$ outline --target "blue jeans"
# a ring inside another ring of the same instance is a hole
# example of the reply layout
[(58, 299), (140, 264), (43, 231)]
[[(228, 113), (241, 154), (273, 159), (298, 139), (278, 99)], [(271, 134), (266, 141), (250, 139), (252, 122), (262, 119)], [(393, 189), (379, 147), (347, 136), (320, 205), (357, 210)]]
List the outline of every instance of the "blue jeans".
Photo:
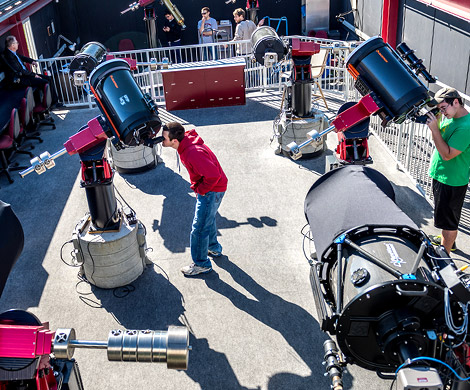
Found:
[[(172, 63), (181, 63), (181, 49), (177, 49), (171, 52), (171, 58)], [(181, 42), (181, 39), (178, 40), (173, 42), (169, 41), (168, 42), (169, 47), (173, 47), (180, 46)]]
[(218, 47), (203, 47), (202, 50), (202, 61), (217, 60), (218, 60)]
[(208, 250), (216, 252), (222, 252), (222, 247), (217, 240), (216, 214), (225, 192), (207, 192), (204, 197), (198, 194), (190, 239), (190, 244), (192, 260), (197, 266), (204, 267), (211, 267), (211, 262), (208, 256)]

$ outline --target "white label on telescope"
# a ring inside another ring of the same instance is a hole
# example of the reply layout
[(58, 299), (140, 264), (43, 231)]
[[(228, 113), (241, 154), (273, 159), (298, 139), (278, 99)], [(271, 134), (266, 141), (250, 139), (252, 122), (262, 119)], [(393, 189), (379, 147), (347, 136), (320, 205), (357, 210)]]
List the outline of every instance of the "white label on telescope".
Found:
[(130, 102), (130, 100), (127, 94), (124, 95), (119, 98), (120, 104), (124, 106), (125, 105)]
[(402, 259), (400, 258), (393, 244), (389, 243), (385, 243), (385, 245), (390, 256), (391, 263), (396, 266), (400, 268), (402, 263), (407, 263)]

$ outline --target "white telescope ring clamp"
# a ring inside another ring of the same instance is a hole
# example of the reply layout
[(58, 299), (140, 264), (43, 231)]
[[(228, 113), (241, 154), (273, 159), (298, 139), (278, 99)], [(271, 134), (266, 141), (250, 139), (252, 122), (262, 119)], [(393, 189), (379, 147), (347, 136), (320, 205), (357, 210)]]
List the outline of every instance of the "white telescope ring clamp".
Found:
[(327, 134), (335, 129), (334, 124), (320, 133), (314, 129), (306, 134), (311, 138), (298, 145), (294, 142), (292, 142), (286, 146), (290, 151), (290, 155), (293, 160), (297, 160), (302, 157), (301, 149), (307, 146), (316, 141), (321, 137)]
[(31, 158), (30, 162), (33, 169), (36, 173), (40, 175), (46, 171), (46, 168), (43, 162), (40, 158), (41, 157), (36, 157), (32, 159)]

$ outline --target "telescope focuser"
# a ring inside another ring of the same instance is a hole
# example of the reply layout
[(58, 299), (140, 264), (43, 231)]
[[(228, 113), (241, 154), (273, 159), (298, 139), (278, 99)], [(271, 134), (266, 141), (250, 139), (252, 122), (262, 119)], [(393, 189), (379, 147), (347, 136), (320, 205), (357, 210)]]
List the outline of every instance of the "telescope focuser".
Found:
[(437, 107), (428, 111), (426, 114), (418, 116), (412, 120), (416, 123), (423, 124), (425, 124), (428, 118), (429, 118), (427, 114), (430, 113), (436, 115), (439, 113), (439, 109)]
[(143, 144), (148, 147), (152, 147), (155, 145), (164, 141), (164, 137), (163, 136), (159, 136), (154, 138), (149, 138), (144, 141)]

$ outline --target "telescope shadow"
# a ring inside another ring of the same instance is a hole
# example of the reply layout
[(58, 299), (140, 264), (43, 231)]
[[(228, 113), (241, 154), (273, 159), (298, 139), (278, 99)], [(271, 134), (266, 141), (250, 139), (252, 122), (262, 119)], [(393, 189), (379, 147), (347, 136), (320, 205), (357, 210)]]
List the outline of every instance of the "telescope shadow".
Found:
[[(146, 219), (147, 224), (151, 221), (149, 227), (154, 232), (158, 232), (162, 238), (164, 247), (173, 253), (184, 253), (189, 244), (189, 238), (196, 199), (192, 194), (189, 183), (171, 169), (166, 167), (164, 163), (160, 163), (156, 168), (148, 171), (137, 174), (121, 174), (122, 178), (130, 185), (149, 195), (160, 195), (164, 197), (162, 205), (153, 205), (150, 218), (160, 213), (160, 219)], [(137, 216), (140, 219), (145, 220), (145, 215), (140, 215), (138, 211)]]
[[(130, 285), (112, 290), (102, 289), (92, 286), (92, 291), (95, 297), (101, 301), (101, 307), (108, 311), (116, 320), (118, 324), (128, 329), (139, 329), (166, 330), (169, 325), (185, 326), (191, 331), (191, 327), (185, 316), (185, 304), (183, 295), (171, 282), (168, 276), (155, 264), (153, 268), (149, 266), (140, 277)], [(210, 348), (208, 340), (204, 338), (197, 338), (190, 333), (190, 344), (194, 352), (190, 354), (188, 369), (185, 373), (196, 382), (200, 384), (202, 389), (241, 389), (252, 390), (241, 386), (225, 354)]]
[(327, 149), (323, 152), (310, 158), (304, 158), (297, 160), (293, 160), (289, 157), (285, 156), (283, 157), (290, 159), (298, 165), (300, 169), (305, 169), (310, 171), (315, 174), (322, 175), (325, 173), (326, 167), (325, 158), (334, 154), (333, 150)]
[(245, 390), (257, 390), (262, 388), (260, 386), (253, 388), (248, 388), (240, 384), (238, 379), (225, 354), (210, 348), (207, 338), (197, 338), (190, 336), (190, 343), (194, 352), (190, 358), (190, 362), (186, 374), (195, 382), (199, 384), (201, 389), (217, 389), (236, 390), (240, 389)]
[[(183, 295), (171, 282), (169, 277), (157, 264), (146, 268), (141, 276), (133, 282), (125, 286), (112, 289), (104, 289), (90, 285), (92, 294), (100, 302), (93, 302), (89, 295), (81, 295), (81, 299), (86, 303), (97, 305), (109, 312), (120, 325), (128, 329), (141, 329), (164, 330), (170, 325), (185, 325), (180, 319), (185, 313)], [(89, 302), (86, 298), (90, 298)]]
[(421, 229), (426, 230), (428, 223), (427, 219), (432, 219), (434, 214), (432, 206), (427, 201), (424, 197), (417, 193), (412, 189), (406, 186), (399, 185), (391, 182), (395, 193), (395, 202), (400, 209)]
[[(194, 213), (196, 199), (192, 194), (189, 183), (172, 170), (168, 168), (162, 163), (157, 166), (156, 170), (152, 170), (138, 175), (121, 175), (129, 184), (148, 194), (159, 195), (164, 195), (160, 219), (154, 219), (151, 226), (152, 232), (158, 233), (162, 239), (164, 247), (173, 253), (184, 253), (190, 244), (189, 240)], [(269, 227), (273, 227), (277, 225), (277, 221), (267, 216), (253, 217), (249, 217), (244, 221), (240, 221), (231, 220), (217, 213), (216, 220), (218, 230), (235, 228), (244, 225), (250, 225), (256, 228)], [(218, 236), (222, 235), (218, 231)], [(178, 232), (177, 236), (174, 232)]]
[(193, 123), (196, 126), (204, 126), (230, 124), (238, 123), (243, 124), (249, 124), (254, 122), (267, 121), (272, 121), (279, 112), (279, 109), (272, 106), (276, 101), (280, 108), (280, 96), (267, 96), (264, 101), (258, 101), (248, 98), (245, 105), (236, 106), (218, 107), (170, 111), (173, 115), (179, 118), (181, 122)]
[[(227, 255), (214, 259), (218, 267), (229, 273), (235, 282), (241, 286), (256, 299), (250, 299), (227, 283), (221, 280), (215, 272), (204, 279), (209, 288), (230, 300), (233, 305), (282, 335), (286, 341), (312, 371), (311, 376), (305, 377), (289, 373), (279, 373), (269, 378), (269, 390), (286, 389), (329, 388), (330, 382), (323, 375), (323, 367), (321, 363), (323, 359), (323, 341), (328, 337), (321, 331), (316, 319), (302, 307), (287, 301), (265, 289), (237, 265), (230, 261)], [(345, 376), (347, 383), (351, 380)]]

